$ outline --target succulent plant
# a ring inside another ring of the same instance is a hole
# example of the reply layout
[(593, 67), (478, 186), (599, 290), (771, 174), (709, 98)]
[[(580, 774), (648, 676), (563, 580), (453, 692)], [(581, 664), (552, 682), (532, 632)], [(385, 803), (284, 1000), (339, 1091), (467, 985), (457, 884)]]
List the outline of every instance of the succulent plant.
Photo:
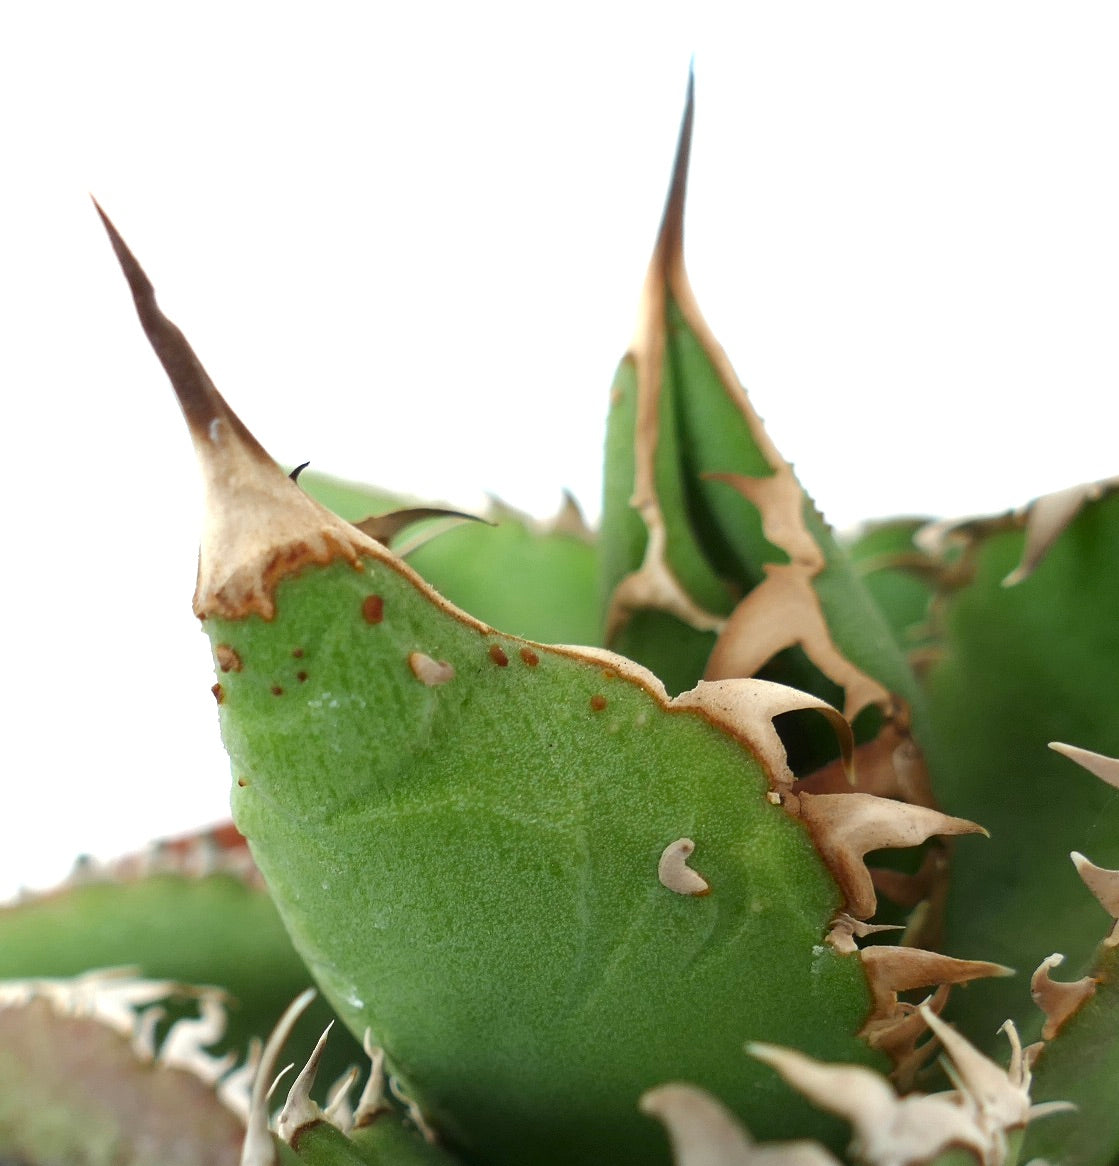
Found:
[[(989, 519), (884, 521), (837, 539), (770, 439), (698, 308), (683, 263), (684, 198), (693, 109), (690, 90), (674, 172), (632, 342), (610, 390), (602, 524), (589, 532), (572, 503), (549, 525), (499, 507), (483, 523), (390, 494), (278, 467), (218, 393), (115, 228), (104, 220), (144, 328), (176, 391), (199, 458), (208, 502), (194, 606), (213, 647), (220, 728), (232, 763), (234, 824), (75, 876), (52, 894), (27, 896), (0, 915), (0, 1159), (23, 1163), (459, 1163), (491, 1166), (586, 1162), (732, 1166), (769, 1160), (897, 1166), (934, 1161), (1110, 1163), (1119, 1151), (1119, 1115), (1109, 1096), (1119, 1068), (1119, 1012), (1113, 1003), (1119, 908), (1119, 724), (1114, 716), (1119, 498), (1114, 481), (1088, 484)], [(282, 1104), (269, 1101), (283, 1049), (299, 1065)]]

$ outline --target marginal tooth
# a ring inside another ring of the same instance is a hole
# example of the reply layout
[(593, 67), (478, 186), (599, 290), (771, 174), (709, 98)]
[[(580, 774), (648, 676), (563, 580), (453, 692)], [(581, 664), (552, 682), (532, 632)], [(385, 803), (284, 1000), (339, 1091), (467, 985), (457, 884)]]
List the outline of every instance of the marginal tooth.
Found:
[(1046, 1021), (1041, 1034), (1044, 1040), (1051, 1040), (1056, 1036), (1067, 1019), (1074, 1014), (1087, 999), (1094, 995), (1098, 981), (1089, 975), (1072, 982), (1054, 981), (1050, 976), (1050, 971), (1065, 961), (1061, 953), (1054, 953), (1041, 962), (1031, 978), (1031, 996), (1034, 1002), (1046, 1015)]
[[(922, 1004), (921, 1011), (930, 1028), (941, 1042), (954, 1070), (952, 1075), (961, 1090), (973, 1103), (981, 1115), (1000, 1133), (1025, 1126), (1029, 1120), (1029, 1079), (1016, 1065), (1015, 1080), (1001, 1067), (981, 1053), (953, 1028), (944, 1022), (930, 1009)], [(1016, 1031), (1011, 1039), (1012, 1050), (1017, 1049), (1018, 1044)]]
[(691, 1085), (670, 1083), (648, 1091), (641, 1097), (639, 1105), (642, 1112), (660, 1121), (669, 1135), (675, 1166), (838, 1166), (837, 1160), (817, 1142), (802, 1141), (756, 1145), (727, 1108), (706, 1092)]
[(1099, 867), (1092, 863), (1083, 855), (1073, 851), (1070, 856), (1081, 879), (1116, 923), (1104, 941), (1105, 946), (1111, 947), (1119, 945), (1119, 870), (1112, 870)]
[(973, 1115), (950, 1095), (909, 1096), (899, 1099), (886, 1080), (870, 1070), (856, 1066), (823, 1064), (795, 1051), (768, 1045), (748, 1044), (746, 1052), (771, 1066), (791, 1085), (819, 1107), (847, 1119), (856, 1131), (850, 1149), (851, 1157), (869, 1166), (906, 1166), (930, 1160), (950, 1145), (972, 1149), (984, 1162), (988, 1139)]
[(353, 1128), (361, 1128), (372, 1123), (377, 1116), (392, 1108), (386, 1097), (385, 1053), (383, 1049), (373, 1044), (371, 1031), (367, 1028), (363, 1040), (363, 1047), (370, 1060), (370, 1072), (353, 1114)]
[(1030, 504), (1026, 512), (1026, 536), (1021, 562), (1003, 581), (1003, 586), (1009, 587), (1021, 582), (1031, 575), (1063, 532), (1072, 522), (1085, 504), (1099, 499), (1119, 486), (1119, 477), (1079, 485), (1039, 497)]
[(258, 1072), (263, 1046), (259, 1038), (253, 1037), (250, 1041), (245, 1062), (224, 1077), (217, 1085), (218, 1098), (247, 1124), (249, 1119), (252, 1087)]
[(293, 1145), (295, 1138), (300, 1130), (323, 1120), (323, 1110), (311, 1099), (310, 1092), (314, 1085), (319, 1065), (334, 1021), (330, 1021), (320, 1037), (306, 1063), (290, 1087), (285, 1103), (277, 1119), (277, 1133), (289, 1145)]
[(270, 1081), (273, 1077), (277, 1060), (293, 1028), (316, 994), (314, 989), (307, 989), (286, 1009), (267, 1040), (253, 1081), (245, 1139), (239, 1166), (278, 1166), (278, 1158), (269, 1125), (268, 1099), (271, 1092)]
[(859, 950), (854, 941), (856, 937), (862, 939), (870, 935), (892, 930), (896, 931), (903, 930), (902, 925), (874, 925), (858, 920), (843, 911), (833, 920), (825, 940), (840, 954), (853, 954)]
[(212, 1083), (224, 1076), (236, 1063), (237, 1054), (231, 1051), (219, 1059), (203, 1051), (221, 1039), (226, 1029), (227, 1019), (224, 994), (220, 992), (208, 992), (199, 997), (199, 1018), (183, 1018), (173, 1024), (159, 1050), (158, 1060), (164, 1064), (186, 1068)]
[(784, 790), (791, 788), (794, 778), (788, 765), (786, 751), (773, 723), (774, 718), (783, 713), (807, 709), (817, 710), (825, 716), (836, 731), (845, 765), (850, 770), (854, 749), (854, 740), (849, 722), (829, 704), (813, 696), (790, 687), (758, 679), (732, 679), (716, 681), (701, 681), (697, 687), (674, 698), (669, 707), (681, 709), (693, 709), (743, 742), (762, 762), (775, 789)]
[(857, 918), (869, 918), (875, 913), (876, 901), (872, 877), (864, 862), (865, 855), (872, 851), (916, 846), (935, 835), (987, 834), (983, 827), (964, 819), (952, 817), (930, 808), (902, 803), (859, 793), (814, 795), (805, 793), (786, 799), (786, 808), (805, 823), (821, 856), (845, 895), (844, 910)]
[(388, 1088), (393, 1097), (403, 1106), (408, 1117), (428, 1144), (437, 1144), (438, 1136), (435, 1130), (423, 1113), (417, 1101), (413, 1099), (398, 1079), (391, 1076), (388, 1079)]
[(671, 1083), (653, 1089), (640, 1096), (639, 1107), (641, 1112), (660, 1121), (666, 1130), (671, 1144), (675, 1166), (751, 1166), (753, 1159), (753, 1143), (741, 1126), (726, 1108), (704, 1091), (690, 1085)]
[(359, 1075), (358, 1066), (351, 1066), (331, 1087), (327, 1094), (327, 1102), (323, 1110), (323, 1118), (344, 1133), (348, 1133), (352, 1130), (354, 1122), (354, 1112), (349, 1103), (349, 1095)]
[(888, 1018), (896, 1014), (898, 992), (943, 985), (958, 984), (981, 978), (1008, 976), (1014, 974), (1012, 969), (985, 961), (962, 960), (917, 948), (878, 945), (861, 949), (859, 953), (871, 992), (874, 1008), (871, 1018)]
[(1051, 742), (1049, 748), (1075, 762), (1111, 786), (1119, 788), (1119, 759), (1108, 756), (1075, 746), (1057, 742)]
[[(358, 529), (371, 538), (387, 546), (399, 534), (413, 524), (427, 520), (437, 518), (479, 522), (491, 526), (496, 525), (478, 516), (445, 508), (424, 506), (403, 508), (383, 514), (369, 517), (353, 524)], [(440, 529), (449, 529), (446, 525)]]

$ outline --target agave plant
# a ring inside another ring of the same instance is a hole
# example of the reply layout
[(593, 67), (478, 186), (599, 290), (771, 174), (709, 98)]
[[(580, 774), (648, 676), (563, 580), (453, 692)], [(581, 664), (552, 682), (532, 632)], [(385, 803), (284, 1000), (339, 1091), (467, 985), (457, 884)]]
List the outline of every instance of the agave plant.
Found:
[[(770, 439), (698, 308), (683, 266), (683, 217), (692, 110), (690, 92), (669, 195), (642, 296), (639, 325), (610, 390), (602, 526), (589, 532), (571, 504), (550, 524), (499, 508), (483, 524), (391, 494), (279, 468), (219, 394), (113, 225), (104, 219), (144, 328), (175, 389), (199, 457), (208, 502), (194, 606), (213, 647), (217, 709), (233, 773), (233, 824), (76, 875), (59, 890), (10, 904), (0, 919), (0, 1157), (19, 1163), (456, 1163), (490, 1166), (588, 1162), (731, 1166), (771, 1160), (897, 1166), (934, 1161), (1109, 1163), (1119, 1151), (1119, 1006), (1113, 1003), (1119, 897), (1119, 725), (1114, 714), (1119, 503), (1114, 481), (1078, 487), (1000, 516), (951, 522), (888, 520), (838, 541)], [(302, 1069), (274, 1096), (283, 1049)]]

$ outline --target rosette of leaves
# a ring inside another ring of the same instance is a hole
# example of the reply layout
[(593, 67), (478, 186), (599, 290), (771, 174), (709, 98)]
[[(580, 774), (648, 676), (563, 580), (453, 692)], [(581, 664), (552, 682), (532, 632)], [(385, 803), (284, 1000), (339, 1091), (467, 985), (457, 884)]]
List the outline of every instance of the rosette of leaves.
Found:
[[(1119, 1145), (1106, 1091), (1114, 1058), (1109, 952), (1075, 870), (1114, 915), (1116, 843), (1115, 807), (1105, 788), (1071, 783), (1048, 739), (1074, 739), (1101, 753), (1073, 752), (1107, 778), (1119, 747), (1110, 707), (1119, 637), (1112, 617), (1116, 519), (1111, 483), (1098, 484), (997, 519), (931, 527), (915, 521), (879, 525), (843, 547), (770, 440), (700, 312), (683, 267), (683, 218), (692, 111), (690, 91), (672, 182), (631, 345), (611, 388), (602, 528), (592, 535), (572, 513), (547, 526), (506, 511), (450, 530), (433, 508), (278, 468), (220, 395), (113, 225), (105, 221), (146, 332), (176, 391), (199, 457), (208, 502), (194, 606), (214, 649), (218, 712), (233, 771), (233, 815), (269, 897), (230, 893), (215, 910), (246, 946), (239, 960), (202, 959), (183, 974), (248, 1003), (228, 1053), (255, 1081), (238, 1104), (247, 1123), (241, 1161), (374, 1162), (740, 1164), (762, 1158), (903, 1165), (962, 1155), (988, 1164), (1015, 1161), (1031, 1119), (1076, 1103), (1081, 1111), (1028, 1129), (1050, 1161), (1109, 1162)], [(98, 881), (100, 909), (75, 886), (0, 914), (0, 932), (32, 936), (5, 974), (27, 978), (78, 972), (85, 946), (95, 962), (153, 963), (143, 926), (125, 927), (108, 955), (92, 922), (140, 885), (161, 912), (171, 888), (142, 875)], [(259, 1062), (244, 1046), (277, 1024), (279, 986), (293, 996), (304, 968), (351, 1036), (293, 1046), (303, 1067), (274, 1118), (268, 1092), (299, 1010), (285, 1012)], [(357, 1098), (356, 1069), (312, 1101), (313, 1082), (332, 1046), (351, 1058), (360, 1043), (368, 1077)], [(33, 950), (58, 905), (69, 907), (66, 960)], [(214, 885), (177, 876), (184, 911), (197, 910)], [(1056, 945), (1085, 975), (1054, 982)], [(1095, 848), (1066, 878), (1062, 845)], [(163, 1031), (148, 1009), (131, 1017), (132, 1033)], [(143, 1046), (157, 1061), (178, 1028)], [(12, 988), (21, 1009), (40, 993)]]

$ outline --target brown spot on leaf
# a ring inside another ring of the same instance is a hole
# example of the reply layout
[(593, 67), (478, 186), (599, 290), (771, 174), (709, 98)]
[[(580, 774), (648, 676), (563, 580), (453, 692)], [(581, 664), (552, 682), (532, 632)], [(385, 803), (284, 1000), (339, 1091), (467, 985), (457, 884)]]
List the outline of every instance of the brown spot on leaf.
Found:
[(454, 678), (455, 671), (452, 665), (446, 661), (437, 661), (427, 654), (420, 652), (412, 652), (407, 659), (409, 667), (415, 677), (428, 687), (435, 687), (446, 683)]
[(242, 668), (242, 660), (238, 653), (228, 644), (222, 643), (217, 645), (215, 652), (217, 662), (222, 672), (240, 672)]
[(496, 644), (492, 644), (489, 648), (488, 654), (491, 660), (498, 666), (503, 668), (508, 666), (509, 660), (507, 655), (500, 646)]
[(270, 691), (275, 696), (279, 696), (283, 695), (283, 688), (278, 685), (272, 685)]
[(224, 698), (224, 691), (223, 687), (220, 683), (216, 683), (212, 686), (211, 691), (218, 705), (222, 705)]
[(526, 666), (534, 668), (539, 664), (539, 655), (530, 649), (526, 647), (520, 649), (520, 657)]
[(300, 670), (296, 675), (297, 680), (301, 683), (305, 682), (308, 678), (308, 672)]
[(593, 711), (598, 712), (603, 711), (607, 705), (607, 700), (602, 694), (595, 694), (590, 699), (590, 706)]
[(238, 787), (243, 788), (247, 787), (249, 783), (246, 779), (242, 778), (238, 778), (237, 783)]
[(384, 611), (384, 599), (379, 595), (368, 595), (362, 603), (362, 616), (367, 624), (376, 625), (382, 623)]
[(293, 649), (292, 654), (293, 658), (300, 659), (304, 657), (304, 649), (296, 647), (298, 648)]

